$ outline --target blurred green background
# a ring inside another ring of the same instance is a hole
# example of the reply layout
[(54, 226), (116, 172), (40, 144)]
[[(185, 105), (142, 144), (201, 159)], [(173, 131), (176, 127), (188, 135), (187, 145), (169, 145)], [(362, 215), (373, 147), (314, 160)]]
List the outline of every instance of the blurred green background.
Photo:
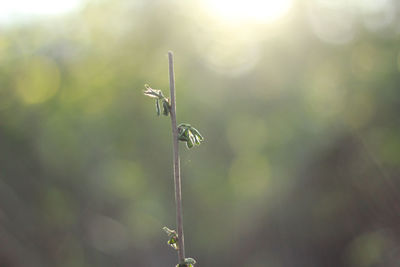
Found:
[(176, 253), (166, 244), (167, 238), (161, 229), (164, 225), (175, 229), (175, 217), (170, 120), (156, 115), (153, 101), (142, 95), (145, 82), (168, 93), (167, 50), (174, 50), (177, 87), (178, 121), (191, 123), (205, 136), (205, 143), (189, 151), (181, 144), (186, 255), (195, 258), (200, 266), (300, 267), (345, 266), (355, 267), (400, 266), (400, 15), (400, 5), (396, 0), (334, 1), (323, 0), (271, 1), (207, 1), (141, 0), (103, 0), (82, 2), (75, 10), (59, 15), (22, 16), (0, 24), (0, 267), (176, 266)]

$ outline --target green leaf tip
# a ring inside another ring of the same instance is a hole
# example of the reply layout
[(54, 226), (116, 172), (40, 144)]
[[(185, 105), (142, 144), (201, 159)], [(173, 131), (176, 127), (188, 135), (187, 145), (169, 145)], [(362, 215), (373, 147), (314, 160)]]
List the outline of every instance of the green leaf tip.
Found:
[(195, 145), (200, 145), (202, 141), (204, 141), (203, 137), (197, 129), (186, 123), (182, 123), (178, 125), (178, 140), (181, 141), (186, 142), (186, 146), (190, 149), (191, 148)]

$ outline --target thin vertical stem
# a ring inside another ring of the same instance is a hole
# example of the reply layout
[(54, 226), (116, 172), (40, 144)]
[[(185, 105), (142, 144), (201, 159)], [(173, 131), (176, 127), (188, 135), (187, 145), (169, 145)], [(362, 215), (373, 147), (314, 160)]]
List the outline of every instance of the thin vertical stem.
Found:
[(175, 192), (176, 214), (176, 220), (178, 235), (178, 257), (179, 263), (183, 263), (185, 258), (184, 238), (183, 227), (183, 220), (182, 201), (181, 188), (180, 165), (179, 149), (178, 140), (178, 132), (176, 120), (176, 111), (175, 88), (174, 68), (173, 61), (173, 55), (172, 51), (168, 51), (169, 72), (170, 86), (171, 108), (170, 114), (171, 116), (171, 121), (173, 140), (173, 154), (174, 176)]

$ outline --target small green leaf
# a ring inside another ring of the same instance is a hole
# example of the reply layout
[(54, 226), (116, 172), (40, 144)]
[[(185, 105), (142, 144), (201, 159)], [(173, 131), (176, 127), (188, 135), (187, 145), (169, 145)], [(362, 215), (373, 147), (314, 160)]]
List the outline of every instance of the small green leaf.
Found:
[(169, 100), (164, 98), (162, 101), (163, 109), (163, 115), (168, 116), (170, 112), (171, 107), (170, 106), (169, 102), (167, 101)]
[(202, 141), (205, 139), (203, 137), (197, 129), (193, 127), (191, 127), (192, 132), (197, 136), (198, 136), (199, 140)]
[(200, 145), (200, 140), (198, 136), (199, 135), (194, 135), (195, 143), (196, 145)]
[(160, 108), (159, 99), (156, 99), (156, 111), (158, 116), (160, 116)]
[(191, 131), (191, 130), (188, 129), (187, 131), (188, 133), (188, 137), (191, 143), (194, 144), (196, 141), (195, 137)]
[(188, 140), (187, 133), (187, 127), (184, 126), (184, 124), (178, 124), (180, 125), (176, 128), (178, 128), (178, 132), (179, 136), (178, 135), (178, 140), (182, 141), (186, 141), (185, 142)]
[(190, 138), (186, 143), (187, 147), (190, 149), (195, 145), (191, 142)]
[(185, 143), (188, 139), (186, 135), (186, 132), (185, 131), (181, 131), (183, 132), (179, 133), (178, 140), (183, 141), (185, 141)]

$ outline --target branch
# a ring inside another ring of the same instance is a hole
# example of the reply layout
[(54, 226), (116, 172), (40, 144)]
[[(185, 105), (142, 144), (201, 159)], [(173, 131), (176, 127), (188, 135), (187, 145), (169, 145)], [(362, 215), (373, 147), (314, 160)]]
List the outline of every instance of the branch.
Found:
[(181, 187), (180, 166), (178, 131), (176, 120), (176, 111), (175, 88), (174, 68), (173, 61), (173, 55), (172, 51), (168, 51), (169, 72), (170, 88), (171, 106), (170, 110), (172, 131), (173, 139), (173, 154), (174, 176), (175, 191), (176, 213), (176, 220), (178, 235), (178, 263), (184, 263), (185, 261), (184, 235), (183, 230), (183, 219), (182, 202)]

